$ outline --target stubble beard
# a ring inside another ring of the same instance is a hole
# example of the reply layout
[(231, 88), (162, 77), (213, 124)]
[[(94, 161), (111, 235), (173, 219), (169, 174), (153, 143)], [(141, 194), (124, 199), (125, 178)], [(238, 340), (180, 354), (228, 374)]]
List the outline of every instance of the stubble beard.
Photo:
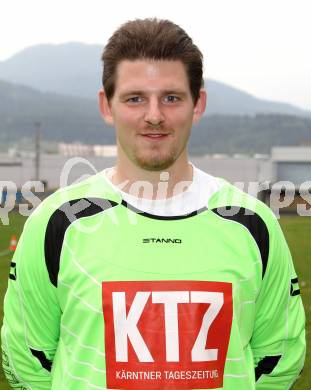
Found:
[(151, 146), (151, 150), (141, 150), (143, 145), (136, 145), (131, 151), (125, 147), (123, 147), (122, 142), (119, 142), (120, 146), (129, 159), (138, 167), (145, 170), (150, 171), (162, 171), (167, 169), (172, 166), (179, 157), (185, 150), (190, 136), (190, 132), (183, 146), (180, 150), (176, 144), (172, 144), (169, 150), (162, 151), (160, 146), (158, 145)]
[(147, 153), (143, 156), (138, 155), (140, 154), (135, 154), (134, 157), (134, 161), (136, 165), (145, 170), (152, 171), (162, 171), (172, 166), (178, 157), (178, 154), (176, 157), (176, 151), (172, 150), (167, 155), (163, 156), (154, 154), (153, 156), (147, 155)]

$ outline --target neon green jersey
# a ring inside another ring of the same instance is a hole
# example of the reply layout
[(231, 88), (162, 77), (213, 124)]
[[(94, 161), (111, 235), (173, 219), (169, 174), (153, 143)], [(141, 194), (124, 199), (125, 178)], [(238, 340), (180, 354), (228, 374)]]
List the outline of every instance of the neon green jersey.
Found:
[(226, 182), (209, 200), (204, 208), (187, 215), (163, 217), (141, 212), (125, 202), (98, 173), (81, 183), (59, 190), (42, 202), (27, 221), (12, 262), (8, 290), (5, 297), (2, 336), (3, 363), (5, 374), (13, 388), (38, 390), (124, 389), (193, 389), (286, 390), (294, 382), (302, 369), (305, 353), (305, 318), (296, 275), (289, 250), (276, 218), (266, 205)]

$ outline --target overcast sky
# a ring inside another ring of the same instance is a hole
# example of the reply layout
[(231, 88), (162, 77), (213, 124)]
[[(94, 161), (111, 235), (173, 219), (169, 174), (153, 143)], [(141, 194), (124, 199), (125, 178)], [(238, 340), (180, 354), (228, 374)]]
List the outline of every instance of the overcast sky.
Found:
[(311, 0), (158, 0), (154, 1), (140, 0), (125, 1), (117, 0), (0, 0), (0, 60), (4, 60), (26, 47), (41, 43), (62, 43), (70, 41), (105, 44), (109, 36), (119, 25), (127, 20), (139, 17), (158, 17), (170, 19), (184, 28), (200, 48), (205, 57), (205, 77), (227, 83), (262, 98), (287, 102), (311, 110)]

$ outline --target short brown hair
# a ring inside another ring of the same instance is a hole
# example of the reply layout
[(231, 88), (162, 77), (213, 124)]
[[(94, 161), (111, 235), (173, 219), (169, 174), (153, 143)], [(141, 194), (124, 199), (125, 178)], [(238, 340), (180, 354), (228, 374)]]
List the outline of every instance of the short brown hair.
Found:
[(115, 82), (117, 65), (123, 60), (137, 60), (141, 59), (162, 60), (180, 60), (185, 66), (191, 92), (194, 103), (196, 103), (199, 97), (199, 91), (204, 84), (203, 77), (203, 56), (197, 46), (193, 44), (192, 40), (184, 30), (179, 26), (168, 20), (163, 20), (155, 18), (150, 18), (146, 19), (135, 19), (124, 24), (117, 30), (113, 34), (105, 47), (101, 58), (103, 62), (103, 73), (102, 80), (104, 89), (108, 100), (113, 97), (115, 90)]

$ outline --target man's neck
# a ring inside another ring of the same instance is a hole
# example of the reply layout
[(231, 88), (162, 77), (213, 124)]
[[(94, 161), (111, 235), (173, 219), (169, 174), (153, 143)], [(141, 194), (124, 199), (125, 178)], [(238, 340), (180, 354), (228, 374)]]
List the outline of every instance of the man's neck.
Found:
[(161, 171), (151, 171), (136, 167), (126, 168), (117, 163), (115, 167), (108, 173), (108, 177), (114, 185), (119, 187), (123, 191), (135, 196), (150, 199), (166, 199), (184, 192), (191, 185), (193, 178), (193, 166), (187, 161), (183, 164), (175, 164)]

